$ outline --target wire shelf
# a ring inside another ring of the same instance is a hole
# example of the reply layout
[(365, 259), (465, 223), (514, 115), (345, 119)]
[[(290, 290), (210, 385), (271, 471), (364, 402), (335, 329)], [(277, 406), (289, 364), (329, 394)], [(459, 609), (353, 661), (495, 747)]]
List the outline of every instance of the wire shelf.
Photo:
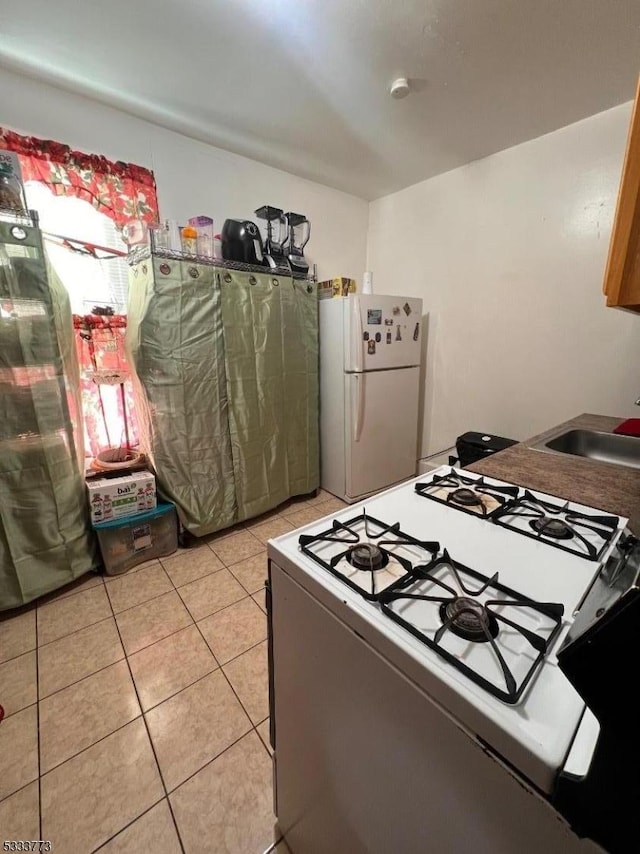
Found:
[(275, 276), (290, 277), (294, 279), (315, 282), (315, 277), (293, 272), (289, 268), (281, 266), (269, 267), (228, 260), (174, 250), (157, 248), (152, 251), (149, 245), (142, 245), (129, 250), (128, 259), (129, 265), (133, 266), (144, 260), (149, 259), (151, 256), (173, 261), (193, 263), (234, 271), (261, 274), (267, 274)]
[(32, 227), (38, 227), (39, 223), (39, 218), (38, 213), (34, 210), (28, 210), (21, 208), (17, 208), (6, 206), (0, 206), (0, 220), (19, 225), (26, 225)]

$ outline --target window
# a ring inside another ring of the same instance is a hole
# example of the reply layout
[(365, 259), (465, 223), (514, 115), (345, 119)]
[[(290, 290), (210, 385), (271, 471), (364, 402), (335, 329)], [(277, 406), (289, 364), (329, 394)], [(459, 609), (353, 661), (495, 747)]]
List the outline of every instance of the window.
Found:
[[(85, 456), (92, 458), (105, 448), (123, 446), (127, 438), (137, 445), (137, 425), (130, 382), (126, 380), (123, 386), (95, 384), (94, 374), (105, 348), (108, 356), (121, 355), (122, 337), (120, 328), (103, 334), (100, 329), (93, 333), (78, 325), (76, 329), (76, 344), (81, 371), (80, 388), (82, 400)], [(88, 316), (96, 305), (113, 307), (116, 315), (126, 313), (128, 285), (128, 265), (126, 259), (118, 257), (102, 260), (75, 252), (45, 237), (44, 243), (50, 261), (69, 294), (72, 312), (76, 315)], [(26, 181), (25, 192), (28, 206), (38, 212), (41, 229), (45, 232), (107, 248), (127, 251), (113, 220), (93, 207), (88, 201), (72, 196), (55, 195), (46, 185), (38, 181)], [(90, 347), (85, 340), (86, 334), (95, 336)]]
[[(111, 305), (118, 314), (126, 312), (128, 285), (128, 266), (126, 258), (114, 258), (99, 260), (89, 255), (81, 255), (51, 241), (44, 242), (50, 260), (59, 277), (69, 292), (72, 312), (82, 315), (89, 314), (94, 306)], [(113, 220), (93, 207), (88, 201), (72, 196), (55, 195), (46, 185), (37, 181), (26, 181), (25, 190), (28, 206), (39, 213), (41, 229), (46, 232), (126, 252), (126, 247)]]

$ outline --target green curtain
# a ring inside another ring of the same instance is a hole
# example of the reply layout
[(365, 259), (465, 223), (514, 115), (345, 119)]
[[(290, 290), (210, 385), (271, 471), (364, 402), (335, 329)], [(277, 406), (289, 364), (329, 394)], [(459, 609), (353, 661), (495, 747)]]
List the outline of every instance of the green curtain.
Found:
[(156, 256), (131, 267), (127, 345), (135, 375), (136, 400), (144, 446), (153, 463), (161, 491), (177, 504), (182, 523), (195, 535), (204, 535), (271, 509), (293, 495), (309, 493), (319, 485), (317, 300), (314, 285), (264, 273), (250, 274)]
[(162, 494), (176, 504), (183, 525), (195, 535), (201, 536), (231, 525), (237, 517), (228, 417), (219, 287), (215, 267), (155, 259), (136, 264), (131, 270), (126, 344), (134, 375), (134, 387), (142, 444), (152, 463)]
[(72, 425), (69, 413), (63, 357), (72, 351), (71, 312), (60, 282), (49, 282), (39, 232), (34, 228), (24, 227), (27, 237), (17, 248), (8, 223), (0, 223), (0, 302), (2, 309), (0, 320), (0, 610), (22, 605), (73, 580), (98, 565), (94, 539), (89, 526), (84, 482), (77, 464)]
[(222, 298), (222, 312), (229, 405), (229, 420), (239, 521), (253, 517), (281, 503), (289, 497), (286, 456), (287, 450), (288, 414), (285, 407), (282, 303), (281, 294), (285, 287), (278, 278), (263, 274), (255, 275), (225, 271), (220, 274)]
[(285, 462), (287, 469), (288, 491), (290, 495), (307, 494), (319, 486), (319, 407), (318, 362), (318, 305), (315, 286), (308, 282), (297, 280), (283, 281), (280, 291), (281, 295), (284, 397), (284, 422), (286, 426), (286, 451)]

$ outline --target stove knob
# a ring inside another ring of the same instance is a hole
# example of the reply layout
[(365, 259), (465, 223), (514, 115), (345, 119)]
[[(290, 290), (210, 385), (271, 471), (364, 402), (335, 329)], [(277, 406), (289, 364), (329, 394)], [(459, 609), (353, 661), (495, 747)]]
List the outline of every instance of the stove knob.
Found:
[(623, 553), (627, 553), (633, 550), (640, 542), (638, 538), (631, 534), (630, 534), (620, 540), (619, 545), (619, 550)]

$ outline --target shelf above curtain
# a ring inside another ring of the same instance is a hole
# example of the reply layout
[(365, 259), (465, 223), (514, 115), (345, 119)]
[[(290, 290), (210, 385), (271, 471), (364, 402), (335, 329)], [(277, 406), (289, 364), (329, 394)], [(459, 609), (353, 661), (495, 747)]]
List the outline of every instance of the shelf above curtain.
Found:
[(170, 261), (178, 261), (188, 263), (204, 265), (232, 271), (286, 277), (315, 283), (315, 277), (291, 272), (289, 268), (282, 266), (273, 268), (200, 255), (181, 252), (176, 250), (162, 249), (154, 249), (152, 253), (149, 245), (137, 246), (130, 250), (128, 257), (129, 266), (133, 266), (150, 257), (161, 258)]

